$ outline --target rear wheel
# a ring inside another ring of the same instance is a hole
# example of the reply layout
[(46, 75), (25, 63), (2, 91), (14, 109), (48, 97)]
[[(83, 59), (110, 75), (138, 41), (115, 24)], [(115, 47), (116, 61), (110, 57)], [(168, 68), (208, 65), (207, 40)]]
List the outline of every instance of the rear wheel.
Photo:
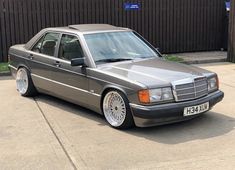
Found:
[(103, 100), (103, 105), (102, 103), (103, 108), (103, 112), (105, 117), (107, 121), (112, 127), (120, 129), (123, 129), (132, 127), (134, 125), (133, 120), (133, 119), (130, 108), (129, 103), (125, 95), (122, 93), (118, 91), (109, 91), (105, 96)]
[(23, 96), (33, 96), (37, 94), (37, 92), (32, 81), (29, 71), (26, 68), (22, 67), (18, 69), (16, 76), (16, 81), (17, 91)]

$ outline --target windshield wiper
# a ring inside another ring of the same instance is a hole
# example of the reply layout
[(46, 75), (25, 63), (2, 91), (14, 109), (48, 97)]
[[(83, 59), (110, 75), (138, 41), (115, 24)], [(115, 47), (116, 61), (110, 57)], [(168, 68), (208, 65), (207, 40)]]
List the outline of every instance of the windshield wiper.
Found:
[(103, 59), (95, 61), (97, 62), (116, 62), (123, 61), (134, 60), (131, 58), (120, 58), (114, 59), (116, 58), (112, 58), (110, 59)]

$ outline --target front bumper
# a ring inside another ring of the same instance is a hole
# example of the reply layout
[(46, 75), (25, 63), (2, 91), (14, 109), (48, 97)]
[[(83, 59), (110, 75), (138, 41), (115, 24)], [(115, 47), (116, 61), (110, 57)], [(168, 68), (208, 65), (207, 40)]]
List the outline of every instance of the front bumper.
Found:
[(201, 114), (201, 113), (196, 115), (184, 117), (183, 114), (184, 108), (186, 107), (198, 105), (208, 102), (209, 102), (209, 105), (210, 109), (217, 103), (221, 101), (224, 97), (224, 93), (223, 92), (218, 90), (218, 91), (212, 93), (204, 97), (197, 99), (189, 101), (176, 103), (161, 104), (152, 106), (148, 106), (138, 105), (130, 103), (130, 105), (132, 112), (135, 124), (139, 127), (145, 127), (159, 125), (171, 123), (178, 122), (186, 120), (191, 119)]

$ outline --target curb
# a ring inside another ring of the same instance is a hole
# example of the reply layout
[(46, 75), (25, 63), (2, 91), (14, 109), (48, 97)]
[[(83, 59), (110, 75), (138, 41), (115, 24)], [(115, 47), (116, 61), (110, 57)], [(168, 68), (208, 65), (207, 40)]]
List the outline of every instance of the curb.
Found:
[(11, 76), (11, 73), (9, 72), (2, 72), (1, 71), (0, 76)]
[(180, 63), (189, 64), (201, 64), (214, 63), (221, 62), (225, 62), (228, 60), (224, 59), (211, 59), (207, 60), (197, 60), (187, 61), (183, 61)]

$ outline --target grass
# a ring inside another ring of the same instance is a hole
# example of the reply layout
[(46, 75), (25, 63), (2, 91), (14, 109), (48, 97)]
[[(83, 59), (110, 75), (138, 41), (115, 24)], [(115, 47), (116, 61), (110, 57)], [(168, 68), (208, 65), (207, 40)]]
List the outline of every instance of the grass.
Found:
[(7, 62), (5, 63), (0, 63), (0, 73), (3, 72), (9, 72), (8, 63)]
[(173, 55), (163, 55), (166, 60), (176, 62), (180, 62), (185, 61), (183, 59), (177, 56)]

